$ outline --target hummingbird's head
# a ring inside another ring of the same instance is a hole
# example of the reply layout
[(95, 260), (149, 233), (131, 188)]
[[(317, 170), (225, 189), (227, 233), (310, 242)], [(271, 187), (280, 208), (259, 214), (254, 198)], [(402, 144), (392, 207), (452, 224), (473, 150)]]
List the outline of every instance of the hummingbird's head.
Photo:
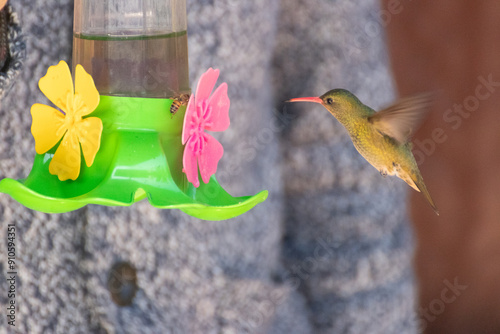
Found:
[(343, 113), (349, 113), (354, 110), (356, 105), (357, 106), (361, 103), (356, 96), (347, 90), (343, 89), (333, 89), (318, 97), (310, 97), (294, 98), (285, 102), (313, 102), (321, 104), (333, 115), (336, 117), (341, 115)]

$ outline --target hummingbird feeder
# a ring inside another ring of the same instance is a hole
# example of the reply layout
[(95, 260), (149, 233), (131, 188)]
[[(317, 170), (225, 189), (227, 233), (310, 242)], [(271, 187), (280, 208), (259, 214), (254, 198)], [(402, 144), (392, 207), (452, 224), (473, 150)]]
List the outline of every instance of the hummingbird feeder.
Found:
[(32, 105), (31, 112), (33, 121), (31, 131), (35, 140), (36, 155), (29, 177), (20, 180), (4, 179), (0, 181), (0, 191), (8, 194), (25, 206), (35, 210), (50, 213), (60, 213), (75, 210), (89, 204), (116, 206), (128, 206), (145, 198), (155, 207), (165, 209), (179, 209), (192, 216), (207, 220), (228, 219), (242, 214), (267, 198), (267, 190), (253, 196), (233, 197), (224, 190), (215, 178), (218, 163), (223, 154), (223, 146), (206, 131), (225, 131), (229, 125), (229, 101), (227, 83), (222, 83), (214, 90), (220, 71), (210, 68), (199, 79), (196, 90), (190, 96), (188, 63), (186, 5), (186, 0), (157, 0), (134, 2), (119, 0), (75, 0), (72, 75), (69, 66), (63, 61), (48, 68), (46, 75), (39, 80), (39, 88), (54, 106), (38, 103)]

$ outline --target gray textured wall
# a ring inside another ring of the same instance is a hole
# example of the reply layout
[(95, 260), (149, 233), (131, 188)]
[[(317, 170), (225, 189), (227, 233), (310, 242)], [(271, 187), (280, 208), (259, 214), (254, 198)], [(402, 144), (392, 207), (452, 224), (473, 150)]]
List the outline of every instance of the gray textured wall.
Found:
[[(145, 201), (126, 209), (90, 206), (69, 214), (51, 215), (29, 211), (6, 195), (0, 195), (0, 282), (4, 282), (6, 225), (15, 221), (18, 232), (18, 333), (411, 333), (416, 331), (413, 315), (414, 291), (411, 267), (412, 239), (405, 213), (405, 186), (396, 179), (384, 179), (357, 154), (343, 128), (320, 107), (303, 104), (284, 107), (282, 101), (292, 97), (318, 95), (333, 87), (347, 87), (373, 108), (389, 102), (393, 96), (383, 41), (383, 32), (367, 29), (365, 22), (377, 22), (378, 4), (374, 1), (277, 1), (188, 1), (189, 57), (192, 83), (209, 67), (221, 68), (220, 80), (229, 83), (231, 128), (217, 137), (226, 148), (216, 176), (232, 195), (252, 194), (264, 188), (270, 191), (268, 200), (243, 216), (224, 222), (204, 222), (175, 211), (153, 209)], [(71, 44), (72, 0), (15, 1), (27, 42), (26, 65), (0, 106), (0, 177), (20, 178), (29, 174), (34, 153), (34, 144), (30, 132), (30, 104), (46, 101), (36, 85), (39, 78), (60, 59), (70, 60)], [(131, 262), (138, 270), (139, 291), (131, 307), (119, 307), (112, 302), (105, 283), (111, 266), (118, 260)], [(13, 332), (1, 316), (0, 333)], [(0, 293), (2, 306), (6, 301), (6, 293)]]

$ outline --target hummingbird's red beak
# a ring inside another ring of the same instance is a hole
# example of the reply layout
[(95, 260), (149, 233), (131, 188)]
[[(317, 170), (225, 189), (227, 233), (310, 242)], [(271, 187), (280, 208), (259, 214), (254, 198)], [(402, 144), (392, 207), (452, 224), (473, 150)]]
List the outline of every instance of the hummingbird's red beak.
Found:
[(312, 102), (319, 103), (321, 104), (323, 102), (321, 98), (317, 97), (300, 97), (302, 98), (297, 98), (291, 99), (285, 102)]

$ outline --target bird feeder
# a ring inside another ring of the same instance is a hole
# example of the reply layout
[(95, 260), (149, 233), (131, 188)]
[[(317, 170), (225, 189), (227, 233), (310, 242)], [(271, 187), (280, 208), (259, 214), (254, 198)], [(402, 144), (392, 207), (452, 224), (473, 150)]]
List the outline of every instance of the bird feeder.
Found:
[(49, 213), (69, 212), (90, 204), (113, 206), (127, 206), (146, 198), (153, 206), (163, 209), (179, 209), (192, 216), (208, 220), (219, 220), (231, 218), (246, 212), (267, 198), (267, 191), (263, 191), (254, 196), (233, 197), (224, 190), (215, 178), (217, 165), (223, 153), (222, 145), (209, 133), (228, 129), (230, 104), (227, 83), (215, 87), (220, 71), (209, 68), (199, 79), (196, 90), (192, 94), (189, 85), (186, 8), (186, 0), (153, 0), (136, 2), (119, 0), (75, 0), (72, 72), (64, 60), (48, 68), (46, 75), (39, 80), (39, 87), (50, 102), (34, 104), (31, 109), (33, 121), (31, 130), (34, 138), (36, 154), (31, 172), (27, 178), (18, 180), (4, 179), (0, 181), (0, 190), (31, 209)]

